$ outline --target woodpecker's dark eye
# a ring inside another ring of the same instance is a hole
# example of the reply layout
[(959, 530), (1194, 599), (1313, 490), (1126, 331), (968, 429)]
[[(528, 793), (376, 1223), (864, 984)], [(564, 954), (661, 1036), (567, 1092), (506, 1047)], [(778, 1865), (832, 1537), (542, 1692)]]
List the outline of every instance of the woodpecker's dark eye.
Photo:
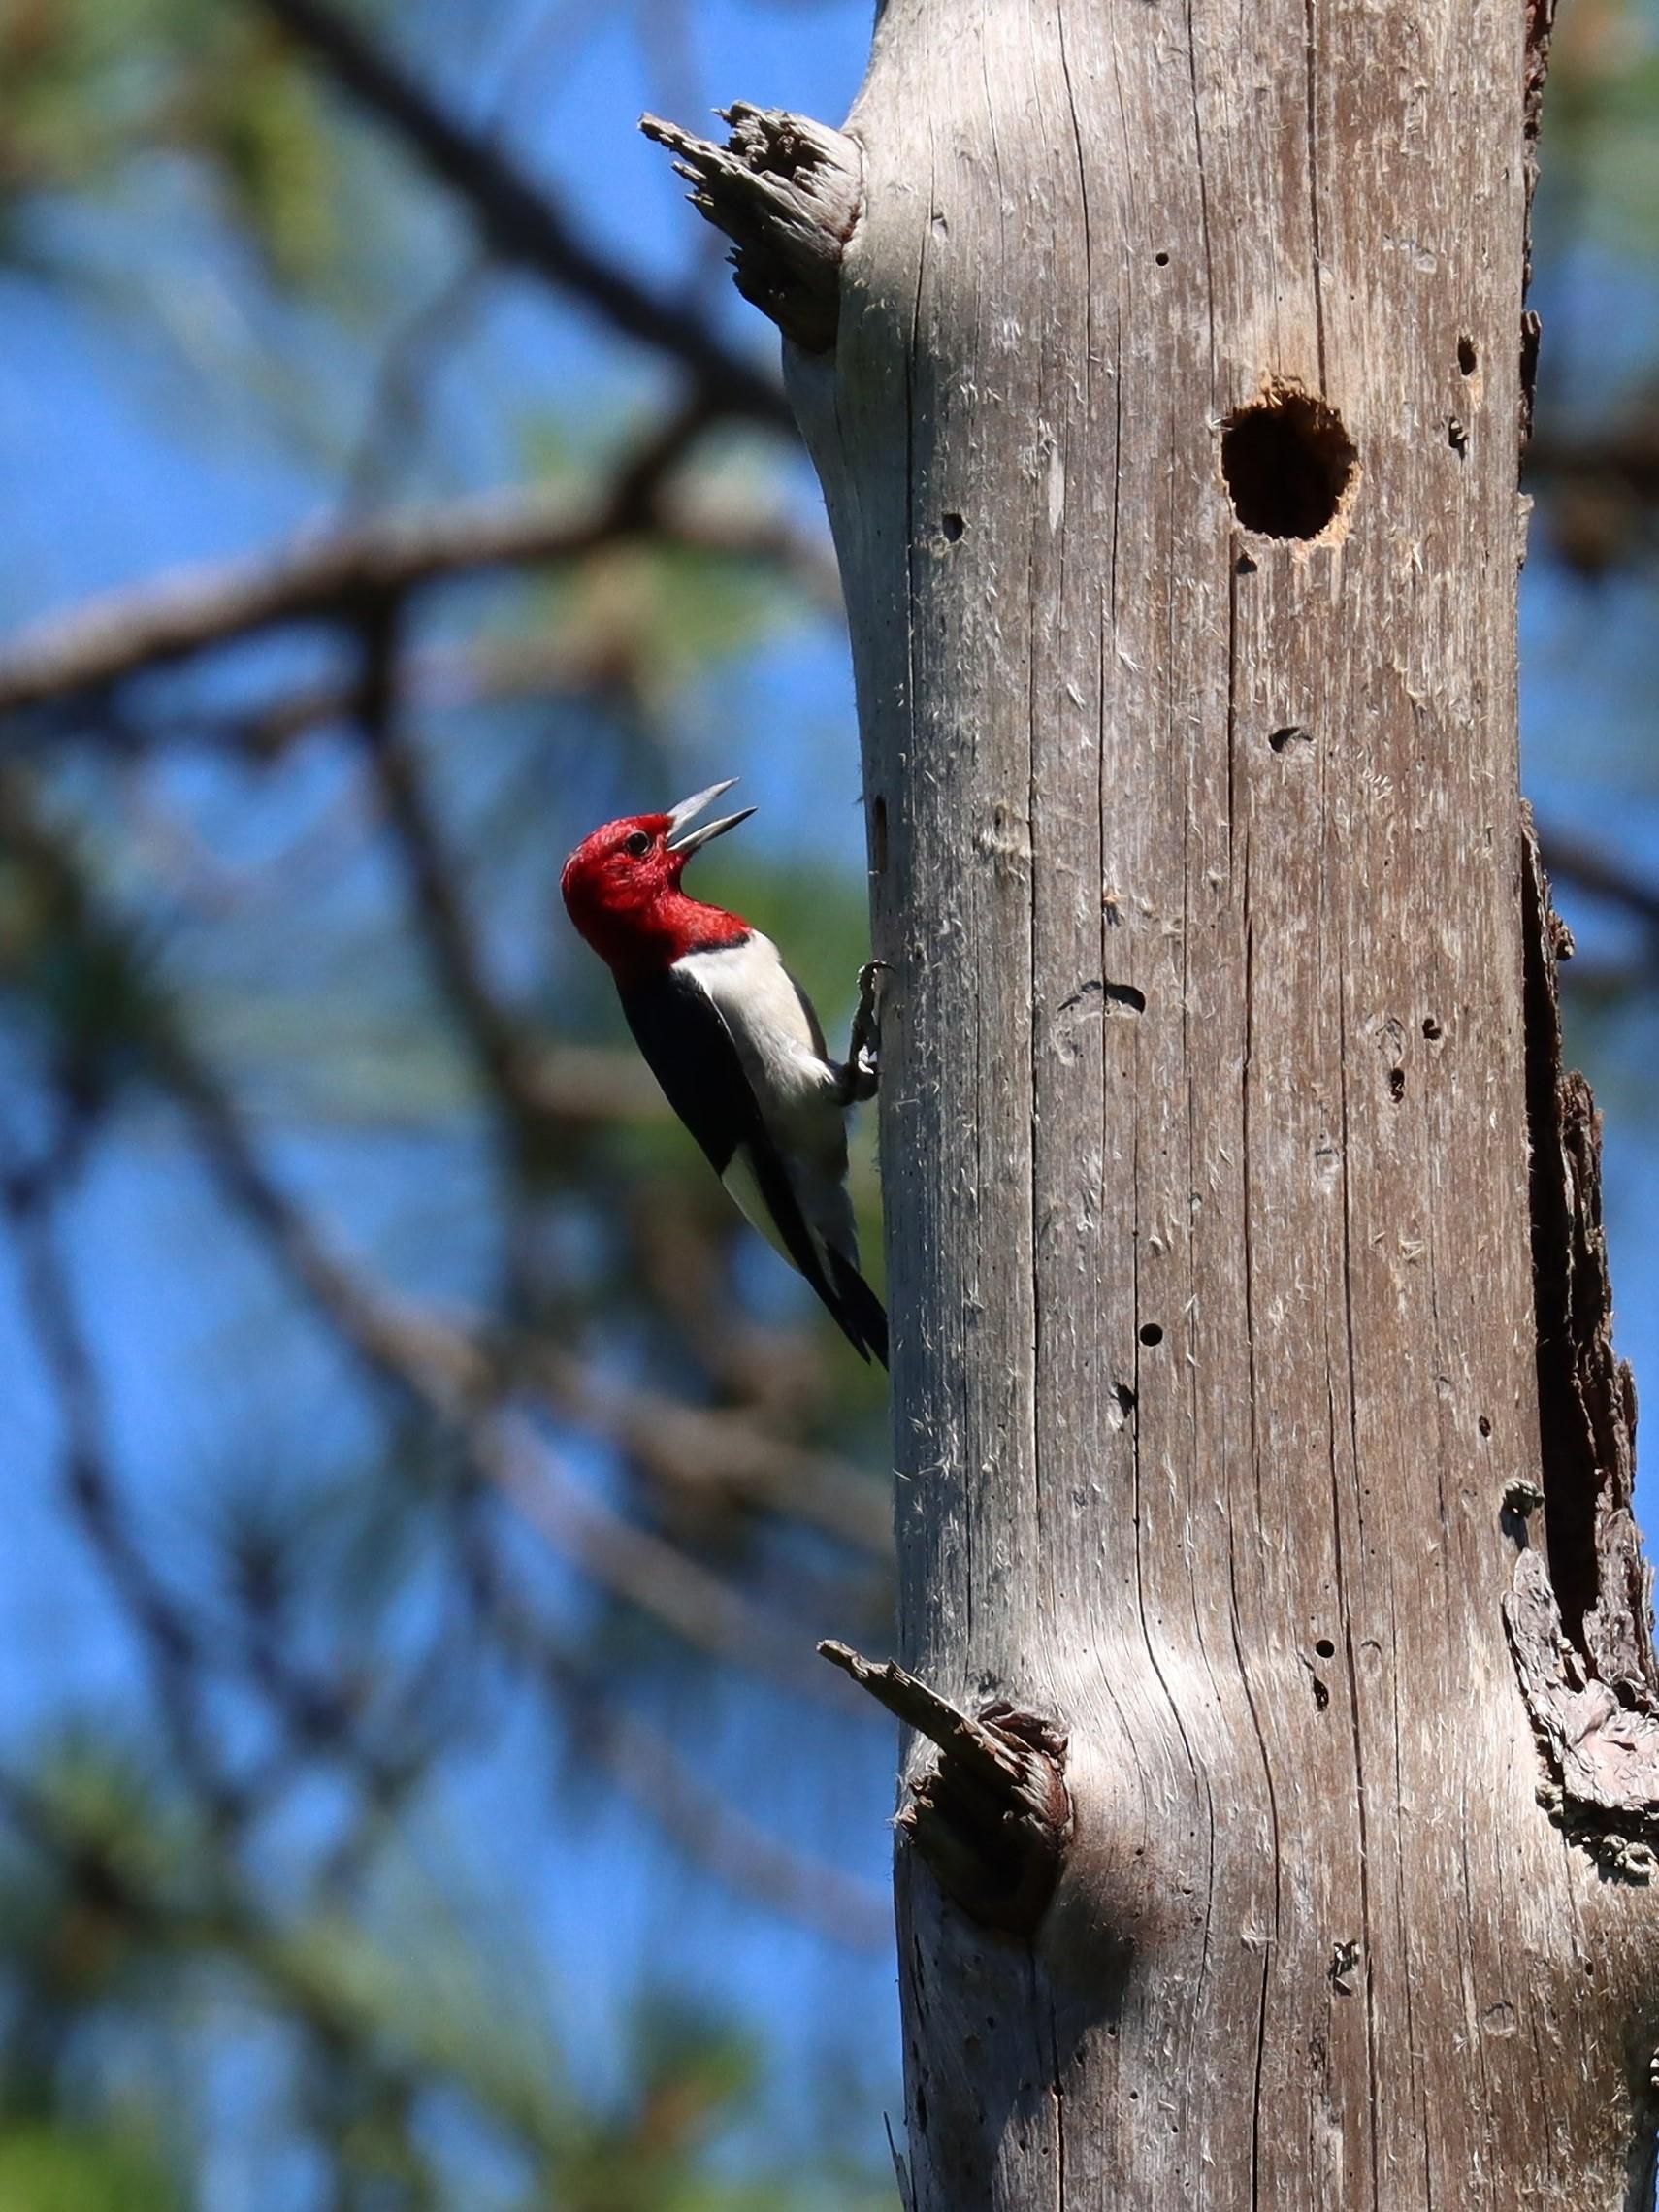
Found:
[(624, 851), (633, 858), (643, 858), (650, 850), (652, 840), (648, 834), (642, 831), (634, 831), (625, 840)]

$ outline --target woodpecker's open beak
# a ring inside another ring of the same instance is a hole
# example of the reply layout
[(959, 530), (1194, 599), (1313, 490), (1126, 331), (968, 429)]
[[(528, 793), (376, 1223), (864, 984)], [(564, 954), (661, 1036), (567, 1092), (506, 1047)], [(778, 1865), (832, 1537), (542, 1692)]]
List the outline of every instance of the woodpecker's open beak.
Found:
[(691, 831), (685, 827), (723, 794), (732, 788), (737, 779), (728, 779), (704, 790), (682, 801), (670, 810), (667, 851), (688, 858), (712, 840), (749, 818), (756, 810), (750, 806)]

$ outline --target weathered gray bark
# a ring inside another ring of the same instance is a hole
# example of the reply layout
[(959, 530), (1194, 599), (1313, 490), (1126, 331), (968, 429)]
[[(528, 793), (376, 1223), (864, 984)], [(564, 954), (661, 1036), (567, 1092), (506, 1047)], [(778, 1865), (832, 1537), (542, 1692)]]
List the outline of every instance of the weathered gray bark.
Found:
[[(1533, 1018), (1541, 1173), (1530, 1192), (1514, 638), (1529, 22), (1516, 1), (888, 0), (848, 137), (862, 153), (862, 211), (846, 243), (832, 344), (789, 352), (792, 393), (825, 484), (849, 599), (864, 751), (878, 954), (888, 961), (882, 1112), (905, 1665), (959, 1707), (1005, 1698), (1058, 1724), (1073, 1824), (1055, 1898), (1029, 1939), (976, 1920), (901, 1842), (898, 1877), (913, 2212), (1288, 2207), (1601, 2212), (1650, 2203), (1656, 1919), (1641, 1839), (1658, 1803), (1644, 1582), (1628, 1518), (1628, 1412), (1607, 1346), (1588, 1125), (1546, 1061), (1547, 990)], [(1568, 1642), (1539, 1554), (1546, 1520)], [(1607, 1751), (1570, 1772), (1580, 1722)], [(1540, 1368), (1553, 1441), (1540, 1454)]]

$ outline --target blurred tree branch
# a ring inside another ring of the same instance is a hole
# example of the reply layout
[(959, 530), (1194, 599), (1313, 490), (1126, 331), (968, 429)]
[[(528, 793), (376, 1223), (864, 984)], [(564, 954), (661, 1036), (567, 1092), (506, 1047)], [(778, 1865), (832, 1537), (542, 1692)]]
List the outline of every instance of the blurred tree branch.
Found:
[(817, 604), (837, 604), (832, 558), (814, 540), (767, 515), (734, 516), (662, 495), (654, 473), (644, 484), (631, 469), (608, 493), (583, 502), (565, 494), (507, 494), (464, 501), (427, 515), (393, 517), (348, 526), (263, 559), (189, 571), (85, 604), (0, 646), (0, 715), (98, 692), (153, 668), (283, 624), (316, 622), (352, 628), (371, 610), (450, 578), (492, 568), (558, 565), (578, 560), (621, 538), (645, 536), (713, 558), (739, 558), (772, 566), (799, 584)]
[(28, 1165), (9, 1161), (0, 1177), (0, 1203), (17, 1245), (24, 1298), (56, 1400), (64, 1497), (130, 1622), (146, 1663), (173, 1753), (214, 1826), (232, 1829), (244, 1811), (238, 1792), (213, 1768), (199, 1678), (202, 1648), (197, 1625), (152, 1567), (117, 1491), (106, 1453), (97, 1373), (83, 1334), (50, 1216), (75, 1176), (91, 1127), (89, 1113), (71, 1108), (64, 1117), (58, 1141), (44, 1158)]
[(600, 254), (580, 237), (543, 183), (532, 181), (503, 149), (453, 117), (357, 22), (319, 0), (252, 0), (315, 60), (347, 98), (384, 126), (468, 208), (483, 241), (502, 261), (531, 270), (603, 317), (615, 331), (684, 364), (712, 411), (742, 416), (794, 436), (795, 426), (778, 378), (762, 372), (720, 338), (701, 311), (688, 302), (659, 295)]
[[(199, 2009), (205, 1963), (228, 1974), (233, 1992), (300, 2030), (309, 2064), (311, 2126), (339, 2162), (335, 2206), (422, 2212), (454, 2200), (443, 2187), (442, 2131), (431, 2126), (433, 2098), (483, 2124), (530, 2178), (535, 2200), (590, 2212), (616, 2205), (690, 2204), (680, 2177), (723, 2081), (709, 2071), (706, 2034), (660, 2055), (636, 2092), (604, 2113), (580, 2112), (552, 2049), (515, 2049), (488, 1990), (449, 1989), (411, 1970), (365, 1934), (314, 1907), (272, 1911), (247, 1882), (227, 1877), (218, 1863), (163, 1871), (147, 1843), (59, 1784), (0, 1767), (0, 1811), (44, 1876), (33, 1893), (42, 1983), (71, 1976), (107, 1991), (134, 1964), (190, 1987)], [(801, 1915), (823, 1924), (841, 1885), (830, 1869), (774, 1869), (788, 1891), (809, 1879), (825, 1887), (798, 1897)], [(761, 2196), (740, 2187), (730, 2196), (696, 2188), (699, 2205), (759, 2204)], [(635, 1755), (658, 1749), (644, 1739), (628, 1746)], [(697, 1818), (711, 1810), (693, 1797), (688, 1808)]]
[(696, 1756), (606, 1694), (597, 1674), (553, 1645), (522, 1607), (497, 1605), (496, 1630), (518, 1657), (559, 1698), (575, 1745), (601, 1768), (613, 1786), (692, 1857), (732, 1887), (850, 1948), (881, 1952), (891, 1939), (891, 1914), (884, 1893), (848, 1876), (828, 1860), (788, 1847), (704, 1777)]
[(1659, 950), (1659, 884), (1654, 883), (1600, 843), (1558, 827), (1541, 831), (1541, 849), (1549, 877), (1574, 886), (1578, 892), (1619, 907), (1653, 933)]
[[(382, 1810), (412, 1790), (438, 1748), (423, 1713), (416, 1714), (416, 1738), (392, 1754), (374, 1746), (357, 1725), (366, 1698), (306, 1673), (276, 1638), (255, 1633), (238, 1661), (211, 1610), (176, 1599), (150, 1557), (112, 1466), (101, 1407), (101, 1390), (51, 1215), (69, 1196), (91, 1132), (86, 1116), (76, 1116), (77, 1137), (27, 1167), (12, 1166), (0, 1178), (0, 1198), (21, 1259), (25, 1300), (57, 1401), (66, 1500), (126, 1615), (146, 1663), (173, 1757), (211, 1832), (228, 1838), (244, 1831), (292, 1766), (294, 1753), (323, 1750), (351, 1769), (372, 1805)], [(205, 1684), (209, 1669), (245, 1672), (264, 1692), (286, 1733), (286, 1747), (254, 1779), (235, 1780), (216, 1757)], [(244, 1599), (257, 1625), (259, 1610), (250, 1592)]]
[(1557, 556), (1582, 577), (1595, 578), (1626, 566), (1659, 542), (1659, 397), (1649, 392), (1627, 404), (1619, 414), (1589, 427), (1543, 423), (1536, 429), (1523, 458), (1523, 480), (1543, 501), (1550, 544)]
[(504, 1410), (469, 1424), (471, 1461), (516, 1506), (523, 1519), (587, 1578), (654, 1620), (691, 1649), (753, 1674), (811, 1703), (828, 1703), (849, 1714), (858, 1708), (835, 1690), (826, 1702), (810, 1662), (814, 1649), (794, 1626), (652, 1531), (635, 1526), (568, 1477), (527, 1420)]
[(691, 1505), (735, 1494), (760, 1510), (780, 1513), (818, 1529), (886, 1569), (893, 1559), (892, 1507), (887, 1490), (833, 1453), (804, 1448), (740, 1410), (695, 1406), (642, 1386), (601, 1378), (591, 1367), (537, 1342), (520, 1350), (521, 1364), (556, 1404), (601, 1435), (609, 1437), (667, 1493), (684, 1497)]

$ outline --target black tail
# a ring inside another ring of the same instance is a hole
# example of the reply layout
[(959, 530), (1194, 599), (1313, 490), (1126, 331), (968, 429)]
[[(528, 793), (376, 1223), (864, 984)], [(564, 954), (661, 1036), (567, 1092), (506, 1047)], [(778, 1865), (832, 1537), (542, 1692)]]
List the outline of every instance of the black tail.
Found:
[(874, 1357), (886, 1371), (888, 1365), (888, 1323), (885, 1308), (855, 1266), (832, 1248), (826, 1248), (833, 1297), (825, 1301), (845, 1335), (863, 1358)]

